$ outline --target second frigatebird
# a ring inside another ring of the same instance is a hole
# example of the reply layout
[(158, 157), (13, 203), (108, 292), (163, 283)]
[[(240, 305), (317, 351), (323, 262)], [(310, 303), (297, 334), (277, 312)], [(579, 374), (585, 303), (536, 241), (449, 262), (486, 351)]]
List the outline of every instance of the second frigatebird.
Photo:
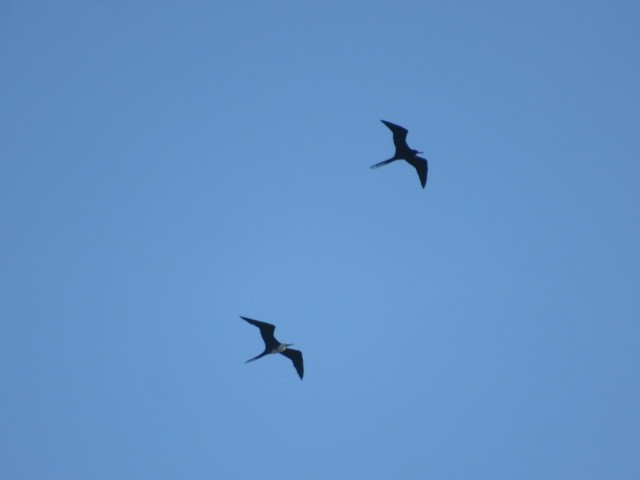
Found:
[(380, 120), (393, 132), (393, 140), (396, 150), (394, 156), (389, 159), (369, 167), (373, 169), (385, 165), (394, 161), (402, 159), (406, 161), (416, 169), (423, 189), (426, 185), (428, 170), (428, 164), (427, 160), (416, 155), (422, 152), (409, 148), (406, 142), (406, 138), (408, 130), (400, 126), (384, 120)]
[(304, 370), (302, 352), (298, 350), (287, 348), (292, 345), (279, 342), (274, 336), (275, 326), (271, 324), (251, 319), (246, 317), (241, 316), (239, 317), (253, 325), (259, 328), (263, 340), (265, 344), (265, 350), (260, 354), (246, 361), (246, 363), (256, 360), (268, 354), (275, 354), (279, 353), (285, 356), (291, 360), (301, 380), (303, 378)]

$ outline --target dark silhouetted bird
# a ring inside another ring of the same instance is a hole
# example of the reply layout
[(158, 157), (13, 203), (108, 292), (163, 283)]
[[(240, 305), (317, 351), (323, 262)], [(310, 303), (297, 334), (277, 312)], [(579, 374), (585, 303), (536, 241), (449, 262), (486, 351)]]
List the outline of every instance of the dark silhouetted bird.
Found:
[(268, 354), (275, 354), (279, 353), (285, 356), (291, 360), (300, 378), (302, 380), (304, 372), (302, 352), (298, 350), (287, 348), (292, 345), (279, 342), (274, 336), (275, 326), (271, 324), (240, 316), (244, 320), (253, 325), (259, 328), (262, 337), (265, 344), (265, 350), (260, 354), (255, 357), (250, 359), (245, 362), (246, 363), (256, 360)]
[(401, 159), (405, 160), (415, 168), (419, 176), (422, 187), (424, 188), (427, 182), (428, 166), (427, 160), (416, 155), (422, 152), (409, 148), (406, 142), (406, 138), (408, 130), (400, 126), (384, 120), (380, 120), (393, 132), (393, 140), (396, 150), (394, 156), (389, 159), (369, 167), (373, 169)]

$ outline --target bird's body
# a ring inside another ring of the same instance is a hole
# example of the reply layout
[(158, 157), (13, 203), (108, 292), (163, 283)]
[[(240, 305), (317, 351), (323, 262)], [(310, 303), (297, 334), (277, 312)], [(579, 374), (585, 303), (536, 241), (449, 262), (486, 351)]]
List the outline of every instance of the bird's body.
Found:
[(423, 189), (426, 185), (428, 170), (428, 164), (427, 160), (416, 155), (422, 152), (409, 148), (406, 142), (406, 138), (408, 130), (400, 126), (384, 120), (380, 120), (393, 132), (393, 139), (396, 150), (394, 156), (387, 160), (377, 163), (369, 168), (376, 168), (401, 159), (406, 161), (416, 169)]
[(259, 359), (266, 355), (279, 353), (285, 356), (291, 360), (301, 380), (303, 378), (304, 370), (302, 352), (288, 347), (292, 345), (279, 342), (274, 336), (275, 326), (271, 324), (251, 319), (246, 317), (241, 316), (239, 317), (260, 329), (261, 336), (265, 344), (265, 350), (260, 354), (246, 361), (246, 363)]

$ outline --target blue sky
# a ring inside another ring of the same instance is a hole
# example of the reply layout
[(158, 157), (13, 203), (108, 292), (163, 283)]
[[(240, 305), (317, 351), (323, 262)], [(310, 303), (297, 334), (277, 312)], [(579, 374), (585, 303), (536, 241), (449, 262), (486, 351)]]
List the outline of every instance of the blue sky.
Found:
[[(2, 334), (0, 340), (0, 477), (10, 479), (246, 479), (269, 473), (304, 479), (568, 479), (640, 478), (640, 326), (640, 60), (639, 5), (633, 2), (206, 2), (3, 2), (0, 8), (0, 265)], [(429, 182), (423, 191), (414, 170), (402, 161), (373, 171), (367, 167), (393, 155), (391, 136), (380, 118), (408, 127), (408, 142), (430, 160)], [(238, 314), (277, 324), (276, 337), (304, 351), (306, 377), (300, 382), (287, 358), (274, 355), (246, 365), (263, 347), (258, 332)]]

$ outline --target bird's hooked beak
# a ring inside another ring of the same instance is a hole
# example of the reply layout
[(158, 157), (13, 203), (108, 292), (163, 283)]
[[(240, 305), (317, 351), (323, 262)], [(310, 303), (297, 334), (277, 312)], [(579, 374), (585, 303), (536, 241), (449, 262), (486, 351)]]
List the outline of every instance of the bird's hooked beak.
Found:
[(285, 344), (286, 348), (287, 347), (294, 345), (293, 343), (289, 344)]

